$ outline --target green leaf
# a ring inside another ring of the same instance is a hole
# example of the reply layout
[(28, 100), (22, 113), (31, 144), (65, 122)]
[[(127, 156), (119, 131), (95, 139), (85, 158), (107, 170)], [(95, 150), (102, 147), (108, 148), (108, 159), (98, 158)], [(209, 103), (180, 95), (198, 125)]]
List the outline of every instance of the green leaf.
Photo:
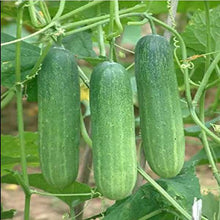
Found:
[[(178, 6), (178, 12), (186, 13), (188, 11), (195, 11), (199, 9), (204, 10), (205, 8), (205, 6), (204, 1), (179, 1)], [(215, 0), (217, 1), (213, 0), (215, 1), (209, 1), (209, 8), (213, 8), (218, 6), (219, 5), (219, 1)]]
[[(206, 27), (205, 12), (201, 11), (202, 10), (197, 10), (194, 14), (182, 35), (183, 38), (186, 43), (186, 47), (194, 50), (201, 53), (205, 53), (206, 51), (207, 39), (206, 34), (207, 36)], [(220, 35), (220, 25), (219, 27), (220, 21), (220, 6), (210, 10), (210, 14), (211, 40), (211, 50), (215, 52), (216, 46), (216, 39), (218, 39)]]
[(211, 193), (207, 194), (209, 195), (204, 195), (202, 198), (202, 214), (207, 218), (211, 220), (212, 219), (214, 220), (215, 219), (217, 220), (218, 219), (220, 210), (218, 209), (220, 208), (219, 203), (219, 199)]
[[(92, 189), (88, 186), (88, 185), (77, 182), (72, 183), (71, 185), (62, 190), (60, 190), (49, 185), (44, 179), (42, 174), (38, 173), (36, 174), (30, 174), (28, 175), (29, 179), (29, 182), (30, 186), (43, 190), (50, 193), (63, 194), (73, 194), (86, 193), (90, 193)], [(57, 197), (72, 207), (72, 203), (75, 201), (78, 204), (82, 202), (91, 198), (90, 196), (70, 196), (66, 197)], [(15, 175), (9, 174), (2, 176), (2, 183), (13, 184), (18, 184), (14, 176)]]
[[(1, 72), (2, 70), (1, 79), (2, 80), (1, 84), (6, 87), (9, 88), (15, 84), (15, 64), (16, 44), (9, 44), (11, 45), (2, 46), (1, 49), (2, 49), (1, 54), (2, 54), (1, 59)], [(37, 60), (40, 54), (40, 48), (37, 47), (31, 44), (22, 41), (21, 46), (21, 80), (24, 80), (25, 78), (30, 72)], [(5, 33), (1, 33), (1, 43), (3, 43), (11, 41), (17, 39)]]
[[(202, 149), (192, 157), (191, 156), (190, 160), (185, 163), (187, 164), (193, 164), (200, 165), (209, 164), (209, 161), (207, 157), (205, 149), (204, 148)], [(218, 163), (220, 162), (220, 149), (219, 145), (211, 144), (210, 145), (211, 151), (212, 151), (215, 162)]]
[[(148, 183), (141, 187), (136, 193), (121, 201), (117, 201), (114, 205), (107, 209), (104, 219), (108, 219), (115, 220), (119, 219), (124, 220), (129, 220), (138, 219), (159, 209), (167, 210), (168, 209), (171, 213), (176, 211), (167, 200), (157, 191)], [(195, 197), (200, 198), (200, 188), (198, 179), (195, 175), (193, 166), (189, 166), (184, 168), (179, 175), (173, 178), (167, 179), (158, 179), (157, 182), (185, 209), (191, 214), (191, 208)], [(163, 212), (160, 216), (160, 218), (156, 215), (155, 219), (171, 219), (172, 214), (166, 213), (168, 212)], [(168, 216), (170, 218), (164, 218), (164, 216)]]
[(139, 39), (140, 39), (142, 35), (141, 34), (141, 26), (130, 26), (126, 25), (124, 28), (124, 32), (123, 32), (121, 44), (126, 44), (135, 45)]
[[(193, 126), (185, 128), (184, 131), (186, 136), (198, 137), (200, 135), (201, 131), (201, 127), (196, 125), (197, 126)], [(214, 124), (218, 122), (220, 122), (220, 116), (217, 117), (205, 123), (205, 125), (207, 128), (211, 128), (212, 126), (212, 124)]]
[[(1, 175), (4, 175), (5, 173), (4, 169), (12, 169), (15, 165), (19, 164), (21, 160), (20, 151), (20, 147), (19, 136), (3, 135), (1, 137)], [(24, 133), (27, 161), (29, 166), (39, 166), (38, 144), (38, 134), (36, 133), (30, 132), (26, 132)]]
[(11, 210), (3, 211), (1, 213), (1, 219), (12, 219), (15, 215), (16, 214), (16, 210), (14, 209), (9, 209)]
[(92, 33), (89, 31), (85, 31), (81, 32), (64, 37), (62, 42), (65, 48), (69, 50), (74, 54), (75, 54), (77, 58), (88, 57), (97, 57), (96, 53), (93, 50), (92, 37)]
[[(1, 1), (1, 17), (4, 18), (10, 17), (12, 18), (16, 18), (17, 16), (17, 8), (16, 1)], [(30, 18), (29, 14), (28, 7), (24, 7), (23, 18), (23, 22), (26, 23), (30, 24), (31, 22), (30, 23)]]

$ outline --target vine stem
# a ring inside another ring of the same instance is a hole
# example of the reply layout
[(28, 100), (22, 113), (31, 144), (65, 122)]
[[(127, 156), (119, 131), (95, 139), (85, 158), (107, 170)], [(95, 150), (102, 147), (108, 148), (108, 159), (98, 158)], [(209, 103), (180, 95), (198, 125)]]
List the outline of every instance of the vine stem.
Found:
[(103, 2), (105, 0), (101, 0), (95, 1), (95, 0), (83, 6), (71, 11), (71, 12), (68, 13), (58, 18), (60, 19), (57, 20), (62, 21), (66, 19), (71, 17), (77, 13), (81, 12), (87, 9)]
[[(25, 185), (29, 187), (29, 183), (27, 171), (27, 165), (25, 149), (24, 131), (23, 116), (22, 95), (22, 85), (18, 84), (16, 88), (17, 106), (18, 129), (19, 135), (20, 147), (21, 155), (21, 159), (22, 173)], [(16, 71), (16, 82), (20, 82), (21, 80), (21, 42), (17, 42), (16, 47), (16, 68), (15, 73)], [(23, 15), (23, 7), (18, 6), (17, 19), (17, 31), (16, 36), (18, 39), (21, 38)], [(24, 219), (27, 220), (29, 219), (30, 201), (30, 195), (24, 191), (25, 193), (25, 204), (24, 215)]]
[(160, 194), (164, 196), (180, 213), (189, 220), (191, 220), (192, 219), (190, 215), (173, 199), (161, 186), (146, 173), (138, 164), (138, 171), (144, 178), (145, 179), (157, 190), (158, 190)]
[[(76, 194), (78, 193), (74, 194), (55, 194), (43, 192), (40, 192), (35, 190), (31, 190), (31, 194), (38, 194), (44, 196), (48, 196), (63, 197), (71, 197), (75, 196), (79, 197), (83, 196), (81, 197), (86, 196), (91, 196), (92, 199), (96, 193), (80, 193)], [(98, 192), (97, 194), (99, 194)]]
[(51, 19), (49, 11), (47, 6), (45, 2), (46, 1), (40, 1), (39, 3), (44, 16), (45, 16), (45, 21), (46, 19), (47, 24), (51, 22)]
[[(77, 26), (88, 25), (92, 23), (95, 24), (96, 22), (103, 21), (105, 19), (109, 19), (110, 15), (108, 14), (104, 15), (98, 17), (86, 19), (82, 21), (78, 21), (76, 22), (64, 25), (61, 26), (65, 29), (71, 29), (77, 27)], [(127, 13), (132, 12), (135, 10), (142, 8), (143, 8), (143, 5), (139, 4), (140, 5), (137, 5), (133, 7), (127, 9), (123, 9), (119, 11), (119, 15)]]
[(80, 123), (81, 133), (83, 138), (89, 147), (92, 148), (92, 141), (89, 136), (84, 123), (82, 113), (80, 110)]
[(1, 46), (4, 46), (12, 44), (23, 41), (24, 40), (28, 39), (37, 35), (41, 33), (42, 33), (50, 28), (55, 25), (55, 22), (52, 22), (46, 26), (38, 31), (33, 33), (34, 34), (31, 34), (27, 36), (20, 38), (19, 38), (15, 40), (3, 43), (1, 43)]
[(15, 94), (15, 91), (13, 90), (11, 90), (7, 95), (1, 102), (1, 110), (5, 108), (10, 102), (13, 98)]
[(53, 19), (54, 20), (58, 19), (62, 14), (65, 6), (65, 0), (60, 0), (60, 4), (57, 12)]
[(88, 88), (90, 88), (90, 85), (88, 77), (86, 76), (82, 69), (78, 66), (79, 73), (80, 77), (83, 82), (87, 87)]
[(28, 7), (31, 20), (31, 23), (36, 27), (41, 27), (41, 26), (38, 21), (37, 18), (35, 11), (34, 1), (33, 0), (29, 0), (29, 7)]
[(36, 76), (38, 71), (40, 67), (42, 62), (46, 56), (50, 49), (52, 45), (52, 41), (50, 41), (45, 47), (42, 51), (41, 55), (40, 56), (34, 66), (30, 73), (29, 75), (28, 73), (28, 76), (25, 77), (27, 78), (20, 83), (23, 85), (29, 81), (31, 81), (29, 80)]
[(24, 218), (25, 220), (29, 220), (30, 207), (31, 195), (26, 194), (25, 197), (25, 209)]
[[(17, 86), (16, 94), (17, 98), (17, 107), (18, 127), (19, 135), (21, 150), (21, 158), (23, 178), (24, 178), (26, 185), (28, 185), (28, 180), (26, 159), (25, 149), (24, 136), (23, 116), (22, 97), (22, 87), (19, 83)], [(19, 41), (16, 45), (16, 82), (20, 82), (21, 80), (21, 44)], [(17, 20), (17, 38), (20, 38), (21, 36), (22, 25), (23, 7), (19, 7), (18, 9)]]
[(163, 212), (163, 209), (160, 209), (156, 210), (138, 219), (139, 220), (145, 220), (150, 219), (150, 218), (160, 214)]
[[(73, 25), (73, 27), (77, 27), (77, 26), (91, 23), (95, 22), (100, 19), (99, 23), (98, 22), (93, 24), (89, 28), (85, 27), (74, 30), (76, 32), (72, 32), (75, 33), (76, 33), (96, 26), (100, 24), (103, 24), (108, 22), (108, 20), (105, 20), (105, 22), (100, 22), (101, 21), (106, 18), (109, 18), (109, 15), (103, 15), (105, 16), (100, 16), (99, 19), (95, 18), (89, 19), (87, 19), (83, 21), (75, 22), (71, 25)], [(49, 24), (43, 28), (38, 31), (34, 33), (29, 35), (22, 38), (7, 42), (3, 43), (1, 43), (1, 46), (4, 46), (16, 43), (21, 41), (24, 40), (28, 39), (37, 35), (44, 32), (50, 28), (55, 25), (57, 20), (59, 21), (59, 17), (56, 21), (53, 21)], [(119, 11), (119, 14), (129, 13), (129, 12), (145, 7), (145, 5), (144, 4), (140, 4), (133, 7)], [(81, 7), (80, 6), (80, 11), (82, 11)], [(72, 34), (71, 32), (67, 35)], [(86, 8), (83, 5), (84, 9)], [(65, 24), (63, 27), (65, 28)], [(122, 17), (124, 16), (119, 16)], [(69, 29), (69, 26), (68, 27)]]
[(110, 1), (110, 18), (109, 31), (109, 35), (108, 37), (110, 46), (109, 53), (109, 57), (110, 61), (113, 61), (114, 53), (114, 46), (115, 40), (113, 32), (114, 30), (114, 6), (115, 2), (114, 1)]
[(220, 84), (217, 89), (217, 90), (214, 101), (211, 108), (212, 108), (212, 111), (216, 111), (220, 97)]
[[(212, 153), (210, 149), (206, 134), (202, 129), (202, 140), (205, 151), (210, 165), (214, 176), (219, 186), (220, 186), (220, 178), (219, 173), (214, 161)], [(204, 0), (206, 16), (206, 24), (207, 42), (206, 53), (208, 53), (211, 51), (211, 47), (210, 26), (209, 6), (207, 1), (205, 0)], [(204, 108), (205, 110), (205, 97), (206, 91), (203, 91), (200, 86), (196, 94), (195, 98), (196, 98), (199, 100), (200, 97), (200, 104), (199, 108), (200, 112), (200, 119), (202, 123), (205, 123)], [(210, 76), (211, 73), (209, 74), (208, 75), (209, 65), (211, 68), (210, 63), (210, 55), (207, 55), (206, 57), (205, 70), (206, 71), (205, 76)], [(205, 87), (208, 81), (208, 79), (207, 78), (207, 82), (203, 83), (203, 84)], [(219, 60), (220, 58), (220, 52), (219, 54)], [(199, 93), (199, 89), (200, 89), (201, 92)], [(199, 95), (198, 94), (202, 93), (203, 94)], [(213, 64), (215, 60), (214, 60), (212, 64)], [(205, 78), (204, 76), (203, 80), (204, 82), (204, 78)], [(213, 65), (214, 67), (216, 66), (214, 65)]]
[[(202, 130), (202, 140), (207, 157), (213, 173), (218, 184), (220, 187), (220, 178), (219, 173), (214, 161), (209, 145), (206, 134), (204, 130)], [(204, 124), (204, 109), (205, 105), (204, 107), (205, 97), (205, 92), (204, 92), (201, 97), (200, 102), (200, 119)]]
[(207, 42), (206, 53), (207, 53), (206, 57), (205, 70), (207, 71), (208, 68), (210, 64), (210, 59), (211, 57), (209, 53), (211, 52), (211, 37), (210, 33), (211, 35), (210, 21), (209, 6), (208, 2), (206, 1), (208, 0), (204, 0), (205, 7), (206, 21), (206, 28)]
[[(102, 56), (106, 56), (105, 48), (104, 37), (102, 25), (98, 25), (98, 39), (99, 47), (100, 55)], [(101, 9), (99, 4), (98, 6), (97, 13), (100, 17), (101, 13)]]
[(198, 102), (205, 89), (211, 74), (220, 60), (220, 52), (215, 58), (205, 73), (200, 86), (197, 91), (194, 97), (193, 102), (194, 105), (197, 105)]

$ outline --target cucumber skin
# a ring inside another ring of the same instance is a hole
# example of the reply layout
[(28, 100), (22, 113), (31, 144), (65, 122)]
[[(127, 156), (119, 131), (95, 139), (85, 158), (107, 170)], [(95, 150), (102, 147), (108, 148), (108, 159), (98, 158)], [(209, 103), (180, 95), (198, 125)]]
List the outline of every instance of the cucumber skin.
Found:
[(139, 102), (140, 120), (141, 134), (146, 158), (152, 170), (161, 177), (168, 178), (176, 176), (180, 171), (183, 166), (184, 161), (185, 145), (182, 115), (178, 91), (178, 86), (173, 63), (173, 57), (171, 48), (168, 42), (165, 38), (158, 35), (149, 35), (140, 39), (137, 44), (135, 50), (135, 74), (137, 82), (138, 98)]
[(38, 76), (38, 96), (39, 116), (38, 120), (39, 136), (39, 151), (41, 170), (46, 181), (53, 186), (61, 189), (71, 184), (76, 178), (78, 173), (79, 153), (78, 144), (79, 146), (80, 132), (80, 96), (78, 72), (77, 66), (73, 55), (68, 51), (61, 47), (53, 47), (48, 53), (44, 60)]
[(95, 67), (92, 74), (90, 84), (90, 97), (91, 119), (92, 130), (93, 152), (93, 161), (95, 181), (98, 187), (105, 197), (115, 200), (119, 200), (124, 198), (130, 194), (136, 182), (137, 171), (136, 150), (135, 143), (134, 112), (133, 107), (131, 86), (128, 74), (124, 68), (124, 67), (116, 63), (106, 61)]

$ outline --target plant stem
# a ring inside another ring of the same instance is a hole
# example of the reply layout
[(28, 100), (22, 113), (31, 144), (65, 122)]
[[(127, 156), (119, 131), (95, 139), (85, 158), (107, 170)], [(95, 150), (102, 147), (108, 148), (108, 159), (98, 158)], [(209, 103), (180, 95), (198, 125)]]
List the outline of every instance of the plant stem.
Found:
[(115, 46), (122, 50), (123, 50), (130, 53), (135, 54), (135, 52), (133, 51), (123, 47), (115, 43)]
[(54, 20), (58, 19), (62, 14), (65, 6), (65, 0), (60, 0), (60, 4), (57, 12), (53, 19)]
[(35, 11), (34, 1), (33, 0), (29, 0), (29, 7), (28, 7), (31, 20), (32, 23), (34, 27), (40, 27), (40, 25), (37, 19)]
[(207, 85), (206, 89), (212, 88), (213, 87), (217, 85), (219, 85), (220, 81), (220, 77), (219, 79), (217, 79), (214, 81), (208, 84)]
[(11, 90), (7, 95), (1, 102), (1, 110), (5, 108), (10, 102), (13, 98), (15, 94), (15, 90)]
[[(61, 26), (65, 29), (72, 29), (78, 26), (87, 25), (88, 27), (88, 25), (93, 23), (94, 25), (96, 22), (103, 21), (105, 19), (109, 19), (110, 17), (110, 16), (108, 13), (107, 15), (103, 15), (98, 17), (86, 19), (82, 21), (78, 21), (73, 23), (67, 24), (65, 24)], [(119, 11), (119, 15), (127, 13), (132, 12), (137, 9), (139, 9), (143, 7), (144, 6), (140, 4), (130, 8), (121, 10)], [(108, 20), (107, 21), (108, 23)]]
[(21, 187), (25, 193), (25, 195), (31, 195), (31, 193), (28, 185), (25, 184), (27, 183), (25, 183), (23, 178), (21, 177), (20, 173), (19, 173), (16, 171), (11, 171), (12, 174), (15, 178), (19, 186), (20, 185)]
[(83, 193), (67, 194), (55, 194), (44, 192), (40, 192), (35, 190), (31, 190), (31, 194), (36, 194), (44, 196), (48, 196), (63, 197), (74, 197), (72, 196), (80, 197), (89, 196), (94, 197), (95, 193)]
[(215, 67), (218, 63), (220, 60), (220, 52), (215, 58), (211, 64), (208, 68), (206, 72), (207, 73), (205, 73), (199, 88), (198, 89), (193, 100), (194, 105), (197, 105), (198, 102), (207, 85), (209, 79)]
[(28, 39), (37, 35), (44, 32), (45, 31), (55, 25), (55, 22), (52, 22), (46, 26), (38, 31), (34, 33), (24, 37), (11, 41), (3, 43), (1, 43), (1, 46), (4, 46), (16, 43), (21, 41), (24, 40)]
[(39, 69), (42, 63), (42, 62), (46, 56), (50, 49), (52, 45), (52, 42), (50, 41), (43, 50), (40, 56), (34, 66), (30, 73), (30, 75), (29, 73), (25, 80), (24, 80), (20, 83), (24, 84), (31, 80), (32, 78), (36, 76)]
[(163, 209), (159, 209), (157, 210), (156, 210), (138, 219), (139, 220), (145, 220), (150, 219), (150, 218), (155, 216), (158, 215), (163, 212)]
[(110, 61), (113, 61), (114, 59), (114, 46), (115, 40), (113, 32), (114, 32), (114, 1), (110, 1), (110, 19), (109, 30), (109, 34), (108, 38), (110, 46), (109, 51), (109, 57)]
[(112, 1), (114, 5), (113, 8), (114, 6), (114, 12), (115, 22), (118, 29), (117, 34), (119, 34), (123, 32), (123, 27), (120, 20), (119, 13), (119, 5), (118, 0), (113, 0), (115, 1)]
[(83, 119), (82, 112), (80, 112), (80, 123), (81, 133), (83, 138), (89, 147), (92, 148), (92, 142), (87, 132)]
[(220, 99), (220, 84), (217, 89), (216, 96), (215, 94), (215, 99), (212, 105), (212, 111), (216, 111), (217, 107), (218, 107), (218, 103)]
[(74, 15), (85, 10), (98, 4), (103, 3), (101, 2), (105, 0), (94, 1), (96, 0), (93, 1), (85, 5), (83, 5), (83, 6), (71, 11), (71, 12), (68, 13), (58, 18), (57, 20), (62, 21), (73, 16)]
[(191, 216), (174, 200), (161, 186), (146, 173), (138, 164), (138, 168), (137, 168), (139, 173), (152, 185), (155, 189), (159, 191), (159, 193), (165, 197), (181, 214), (189, 220), (191, 220)]
[(84, 83), (87, 87), (88, 88), (90, 88), (90, 86), (89, 83), (90, 85), (88, 77), (86, 76), (82, 69), (78, 66), (79, 73), (80, 77)]
[(45, 17), (45, 19), (48, 25), (51, 21), (50, 13), (49, 12), (46, 4), (45, 1), (40, 1), (39, 3), (42, 11)]
[(24, 214), (24, 218), (25, 220), (29, 220), (30, 206), (31, 195), (26, 194), (25, 197), (25, 205)]
[[(22, 96), (22, 87), (19, 83), (16, 88), (17, 104), (17, 110), (18, 126), (19, 138), (20, 142), (21, 158), (22, 172), (25, 184), (28, 186), (29, 184), (27, 170), (27, 166), (25, 148), (24, 132), (23, 115)], [(21, 81), (21, 42), (18, 42), (16, 45), (16, 82), (20, 83), (19, 82)], [(16, 36), (17, 38), (21, 38), (22, 24), (23, 11), (23, 7), (19, 7), (18, 9), (17, 16), (17, 32)]]
[(205, 70), (206, 72), (210, 64), (210, 59), (211, 57), (209, 53), (211, 52), (211, 36), (210, 21), (209, 6), (209, 2), (208, 4), (207, 0), (204, 0), (205, 7), (206, 21), (206, 32), (207, 38), (206, 53), (207, 53), (206, 57)]
[[(105, 48), (104, 37), (102, 26), (103, 25), (98, 25), (98, 39), (99, 47), (100, 55), (102, 56), (106, 56)], [(97, 14), (100, 15), (101, 13), (100, 5), (98, 5)]]
[[(22, 38), (7, 42), (3, 43), (1, 43), (1, 46), (4, 46), (16, 43), (21, 41), (24, 40), (28, 39), (37, 35), (41, 33), (42, 33), (56, 24), (57, 23), (52, 21), (51, 23), (50, 23), (46, 26), (38, 31), (34, 33), (29, 35)], [(119, 11), (119, 15), (120, 14), (128, 13), (137, 9), (144, 8), (147, 6), (143, 4), (140, 4), (133, 7)], [(96, 19), (96, 21), (99, 20), (99, 19), (94, 18), (90, 19), (87, 19), (83, 21), (73, 23), (73, 24), (75, 28), (75, 23), (77, 23), (77, 26), (80, 25), (91, 23), (95, 21), (95, 20)], [(105, 20), (105, 22), (98, 23), (94, 23), (91, 27), (83, 29), (80, 29), (80, 31), (72, 32), (75, 33), (85, 30), (89, 29), (96, 26), (100, 24), (103, 24), (108, 22), (108, 20)], [(99, 17), (101, 21), (102, 20), (104, 16), (101, 16)], [(138, 16), (137, 13), (133, 16)], [(104, 15), (107, 17), (109, 17), (109, 15)], [(121, 16), (119, 17), (123, 17), (125, 16)], [(71, 33), (67, 34), (70, 35)], [(57, 20), (59, 20), (58, 18)], [(139, 14), (140, 16), (140, 13)], [(84, 23), (81, 23), (82, 22)]]
[[(219, 173), (214, 161), (209, 145), (206, 134), (204, 130), (202, 130), (202, 140), (207, 157), (213, 173), (218, 184), (220, 187), (220, 178)], [(200, 102), (200, 119), (203, 124), (204, 122), (204, 111), (205, 105), (204, 107), (205, 97), (205, 92), (204, 92), (201, 97)]]

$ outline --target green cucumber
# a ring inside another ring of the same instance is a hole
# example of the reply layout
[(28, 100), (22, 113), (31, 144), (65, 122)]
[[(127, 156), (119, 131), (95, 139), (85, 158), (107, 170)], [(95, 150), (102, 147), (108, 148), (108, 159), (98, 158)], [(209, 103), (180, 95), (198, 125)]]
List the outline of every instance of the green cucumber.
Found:
[(90, 87), (90, 97), (91, 119), (92, 132), (93, 152), (93, 161), (95, 181), (98, 187), (105, 197), (115, 200), (119, 200), (124, 198), (130, 194), (136, 182), (137, 170), (136, 151), (135, 144), (134, 115), (131, 86), (128, 74), (122, 65), (112, 62), (106, 61), (95, 67), (91, 76)]
[(180, 104), (177, 81), (174, 69), (173, 58), (171, 47), (167, 40), (163, 37), (158, 35), (149, 35), (141, 38), (138, 42), (135, 49), (135, 74), (137, 82), (137, 86), (139, 105), (141, 134), (146, 158), (152, 170), (161, 177), (168, 178), (175, 176), (178, 174), (183, 166), (184, 161), (185, 143), (181, 109)]
[(78, 171), (79, 151), (78, 147), (80, 135), (80, 96), (78, 72), (77, 66), (73, 55), (67, 50), (61, 47), (53, 47), (49, 52), (45, 58), (38, 76), (38, 98), (39, 116), (38, 120), (39, 138), (39, 152), (41, 169), (44, 177), (49, 184), (58, 188), (63, 188), (69, 185), (76, 179)]

